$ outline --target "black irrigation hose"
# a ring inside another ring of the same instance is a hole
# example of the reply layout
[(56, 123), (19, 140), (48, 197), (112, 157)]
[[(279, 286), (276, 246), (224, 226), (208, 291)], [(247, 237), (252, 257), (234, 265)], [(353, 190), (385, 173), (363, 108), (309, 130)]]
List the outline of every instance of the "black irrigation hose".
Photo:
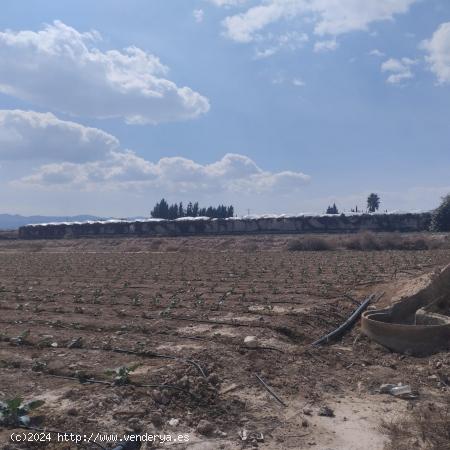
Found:
[[(207, 319), (198, 319), (186, 317), (171, 315), (173, 316), (167, 316), (159, 317), (158, 320), (174, 320), (187, 321), (197, 323), (202, 323), (214, 325), (221, 325), (235, 327), (263, 328), (267, 328), (268, 326), (257, 323), (245, 323), (235, 322), (219, 321)], [(156, 317), (151, 319), (156, 320)]]
[(52, 374), (41, 372), (39, 372), (46, 376), (63, 379), (72, 380), (76, 380), (80, 382), (82, 384), (86, 383), (95, 384), (101, 384), (110, 386), (114, 386), (115, 384), (111, 382), (101, 380), (91, 379), (85, 379), (73, 376), (68, 376)]
[[(117, 348), (109, 349), (103, 349), (99, 347), (86, 348), (86, 346), (85, 350), (96, 350), (109, 351), (126, 354), (131, 354), (143, 357), (156, 358), (160, 358), (180, 361), (184, 362), (193, 366), (198, 370), (202, 377), (206, 379), (207, 377), (205, 373), (200, 364), (193, 360), (170, 355), (165, 355), (156, 353), (149, 351), (135, 351)], [(36, 344), (29, 342), (25, 341), (20, 344), (22, 346), (31, 346), (35, 347)], [(3, 339), (0, 336), (0, 341), (4, 340), (11, 343), (13, 338)], [(68, 346), (60, 348), (65, 348), (70, 349), (71, 347)]]
[(138, 449), (142, 446), (141, 445), (135, 442), (125, 442), (115, 447), (111, 450), (133, 450)]
[(374, 298), (376, 294), (372, 294), (362, 302), (359, 306), (344, 323), (334, 330), (326, 335), (315, 341), (310, 345), (317, 346), (331, 341), (337, 339), (350, 330), (355, 323), (361, 315), (364, 310), (368, 307), (370, 303)]
[(286, 402), (285, 404), (278, 395), (273, 391), (271, 387), (267, 385), (267, 384), (259, 375), (255, 373), (255, 375), (258, 380), (267, 391), (279, 402), (282, 406), (287, 407)]
[(160, 358), (181, 361), (193, 365), (199, 372), (202, 376), (205, 380), (207, 377), (204, 371), (200, 365), (196, 362), (192, 360), (178, 357), (170, 355), (165, 355), (156, 353), (149, 351), (135, 351), (117, 348), (113, 348), (111, 351), (119, 353), (131, 354), (144, 357), (155, 358)]
[(241, 346), (238, 348), (248, 350), (267, 350), (276, 351), (280, 353), (286, 353), (282, 350), (274, 347), (266, 346), (252, 347), (246, 346)]
[[(147, 384), (133, 383), (129, 383), (125, 385), (148, 388), (170, 389), (179, 391), (189, 395), (196, 400), (201, 402), (200, 398), (191, 392), (177, 386), (169, 384)], [(120, 386), (112, 382), (94, 379), (85, 379), (72, 376), (68, 376), (51, 374), (40, 372), (44, 375), (56, 378), (72, 380), (76, 380), (83, 384), (87, 383), (94, 384), (101, 384), (111, 386), (109, 387)]]

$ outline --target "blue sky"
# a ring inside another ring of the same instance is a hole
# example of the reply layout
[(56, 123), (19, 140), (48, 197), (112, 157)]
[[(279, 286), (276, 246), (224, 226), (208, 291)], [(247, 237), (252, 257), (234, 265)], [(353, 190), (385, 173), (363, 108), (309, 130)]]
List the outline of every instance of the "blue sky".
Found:
[(47, 1), (4, 0), (0, 10), (0, 188), (3, 193), (3, 211), (24, 214), (51, 214), (146, 215), (154, 202), (163, 196), (173, 201), (194, 199), (204, 203), (232, 202), (239, 213), (273, 213), (321, 212), (333, 201), (344, 211), (357, 204), (363, 208), (368, 192), (379, 192), (384, 210), (430, 209), (437, 205), (441, 196), (450, 191), (450, 3), (443, 0), (221, 0)]

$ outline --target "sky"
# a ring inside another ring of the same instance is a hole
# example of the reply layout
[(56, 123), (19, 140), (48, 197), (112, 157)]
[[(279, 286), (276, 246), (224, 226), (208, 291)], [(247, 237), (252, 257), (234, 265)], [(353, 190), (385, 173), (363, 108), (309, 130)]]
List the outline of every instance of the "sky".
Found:
[(0, 12), (0, 213), (60, 215), (91, 214), (102, 216), (147, 216), (155, 202), (164, 197), (170, 202), (199, 201), (202, 205), (233, 204), (238, 214), (322, 213), (334, 201), (341, 212), (365, 208), (369, 192), (379, 193), (382, 210), (430, 210), (438, 205), (441, 197), (450, 192), (450, 2), (443, 0), (187, 0), (34, 0), (2, 0)]

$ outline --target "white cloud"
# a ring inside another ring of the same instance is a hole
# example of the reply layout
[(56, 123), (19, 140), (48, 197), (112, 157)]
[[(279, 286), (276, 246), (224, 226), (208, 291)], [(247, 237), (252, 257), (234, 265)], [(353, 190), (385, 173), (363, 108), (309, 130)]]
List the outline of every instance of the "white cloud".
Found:
[(104, 52), (93, 46), (101, 38), (97, 31), (82, 33), (58, 21), (37, 32), (28, 30), (16, 32), (8, 30), (0, 33), (0, 91), (43, 107), (75, 115), (99, 118), (123, 118), (130, 123), (155, 123), (196, 118), (209, 110), (209, 100), (188, 87), (179, 87), (167, 78), (168, 68), (155, 56), (135, 47), (129, 47), (123, 50), (109, 50)]
[(320, 18), (316, 24), (315, 33), (319, 35), (338, 35), (354, 31), (367, 31), (370, 24), (380, 21), (392, 20), (396, 14), (401, 14), (406, 13), (411, 5), (418, 0), (364, 0), (363, 6), (359, 0), (313, 0), (311, 3), (311, 8), (314, 13), (318, 14)]
[(302, 87), (306, 85), (306, 84), (302, 79), (297, 77), (292, 80), (292, 84), (297, 87)]
[(322, 52), (333, 51), (337, 49), (339, 45), (335, 39), (331, 40), (320, 41), (316, 42), (314, 46), (314, 51), (317, 52)]
[(377, 49), (374, 49), (369, 52), (370, 57), (371, 56), (382, 57), (386, 56), (384, 55), (386, 54), (381, 51)]
[(95, 190), (100, 189), (160, 189), (170, 192), (198, 192), (209, 193), (214, 192), (259, 193), (267, 192), (274, 193), (290, 192), (304, 186), (309, 180), (309, 176), (299, 172), (287, 171), (274, 173), (260, 169), (254, 161), (244, 155), (234, 154), (227, 154), (220, 160), (214, 163), (203, 165), (182, 157), (165, 157), (154, 163), (146, 160), (130, 151), (125, 152), (113, 152), (110, 159), (90, 163), (78, 164), (66, 162), (42, 165), (31, 175), (24, 177), (15, 183), (20, 185), (52, 188), (56, 185), (71, 189)]
[(263, 59), (268, 58), (274, 55), (278, 52), (278, 49), (275, 47), (269, 47), (262, 50), (258, 50), (258, 48), (255, 52), (255, 59)]
[(386, 81), (391, 84), (399, 84), (404, 81), (413, 78), (414, 76), (412, 72), (411, 67), (417, 63), (417, 61), (409, 58), (404, 57), (400, 59), (391, 58), (382, 63), (381, 67), (381, 71), (390, 73)]
[(209, 2), (214, 4), (217, 6), (221, 7), (226, 6), (224, 7), (234, 6), (246, 3), (249, 0), (209, 0)]
[(422, 42), (421, 46), (427, 53), (426, 60), (429, 68), (437, 78), (438, 82), (442, 84), (446, 83), (450, 83), (450, 22), (446, 22), (441, 24), (433, 34), (431, 38)]
[(204, 11), (201, 9), (195, 9), (193, 12), (193, 16), (195, 20), (197, 23), (201, 23), (204, 19)]
[(61, 120), (51, 114), (14, 110), (16, 111), (0, 111), (0, 159), (8, 164), (23, 165), (29, 173), (29, 166), (35, 159), (41, 164), (34, 168), (33, 172), (14, 182), (14, 186), (50, 188), (58, 187), (70, 190), (124, 189), (130, 188), (143, 190), (154, 189), (170, 192), (182, 192), (277, 193), (295, 190), (304, 185), (310, 178), (305, 174), (291, 171), (273, 172), (262, 170), (249, 156), (227, 153), (222, 159), (210, 164), (201, 164), (189, 159), (178, 156), (163, 158), (156, 162), (149, 161), (130, 150), (123, 150), (116, 138), (100, 130), (75, 123)]
[(83, 126), (77, 123), (61, 120), (50, 113), (39, 113), (31, 111), (11, 110), (0, 110), (0, 160), (28, 160), (32, 159), (60, 161), (82, 162), (99, 160), (109, 156), (114, 151), (119, 148), (119, 141), (113, 136), (98, 129)]
[(257, 33), (268, 25), (281, 19), (284, 15), (284, 9), (275, 3), (271, 3), (254, 7), (253, 7), (244, 13), (224, 18), (223, 24), (226, 30), (225, 32), (228, 37), (236, 42), (247, 43), (251, 42), (257, 39), (258, 37)]
[(371, 24), (378, 21), (392, 20), (396, 14), (406, 13), (411, 5), (419, 0), (366, 0), (362, 6), (360, 0), (259, 0), (258, 4), (249, 8), (244, 12), (226, 17), (223, 22), (226, 35), (231, 39), (238, 42), (251, 42), (259, 39), (261, 32), (270, 25), (281, 20), (287, 20), (297, 18), (306, 19), (314, 23), (314, 34), (321, 36), (329, 35), (335, 36), (354, 31), (367, 31)]
[(268, 36), (265, 40), (265, 44), (269, 46), (262, 50), (256, 50), (255, 57), (256, 59), (260, 59), (269, 57), (283, 50), (293, 51), (298, 49), (302, 47), (309, 39), (307, 33), (300, 33), (295, 31), (291, 31), (280, 35), (274, 36)]
[(271, 80), (271, 83), (275, 85), (281, 85), (288, 84), (292, 85), (296, 87), (303, 87), (307, 84), (299, 77), (289, 78), (283, 72), (279, 72), (275, 74)]

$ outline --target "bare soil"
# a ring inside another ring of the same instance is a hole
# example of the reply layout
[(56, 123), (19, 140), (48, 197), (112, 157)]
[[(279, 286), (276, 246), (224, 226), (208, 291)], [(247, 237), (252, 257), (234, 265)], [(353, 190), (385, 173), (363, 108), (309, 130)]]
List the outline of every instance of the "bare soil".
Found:
[[(407, 251), (288, 251), (290, 236), (261, 236), (255, 237), (128, 238), (37, 241), (0, 240), (0, 400), (13, 398), (44, 399), (46, 403), (33, 413), (35, 426), (84, 434), (137, 432), (142, 433), (189, 434), (189, 443), (173, 445), (178, 449), (231, 449), (256, 447), (266, 449), (380, 450), (393, 443), (382, 422), (398, 420), (427, 405), (438, 407), (449, 402), (450, 357), (447, 351), (423, 359), (392, 353), (364, 337), (357, 326), (338, 343), (318, 348), (309, 344), (344, 322), (362, 299), (374, 292), (387, 291), (379, 304), (388, 304), (390, 295), (414, 278), (450, 262), (450, 249)], [(409, 383), (418, 393), (417, 400), (404, 400), (376, 392), (382, 383)], [(112, 382), (108, 369), (137, 366), (130, 374), (130, 383), (122, 386), (81, 382), (70, 377)], [(81, 448), (74, 444), (12, 444), (8, 438), (12, 430), (0, 429), (1, 448)], [(261, 377), (286, 406), (278, 402), (255, 377)], [(432, 448), (417, 436), (416, 448)], [(211, 423), (210, 430), (197, 427), (203, 419)], [(332, 417), (322, 414), (326, 406), (333, 412)], [(250, 335), (256, 339), (247, 345), (243, 340)], [(81, 348), (70, 344), (81, 337)], [(167, 447), (171, 444), (153, 444), (152, 448)], [(100, 448), (89, 444), (82, 448)], [(114, 447), (102, 442), (104, 448)]]

